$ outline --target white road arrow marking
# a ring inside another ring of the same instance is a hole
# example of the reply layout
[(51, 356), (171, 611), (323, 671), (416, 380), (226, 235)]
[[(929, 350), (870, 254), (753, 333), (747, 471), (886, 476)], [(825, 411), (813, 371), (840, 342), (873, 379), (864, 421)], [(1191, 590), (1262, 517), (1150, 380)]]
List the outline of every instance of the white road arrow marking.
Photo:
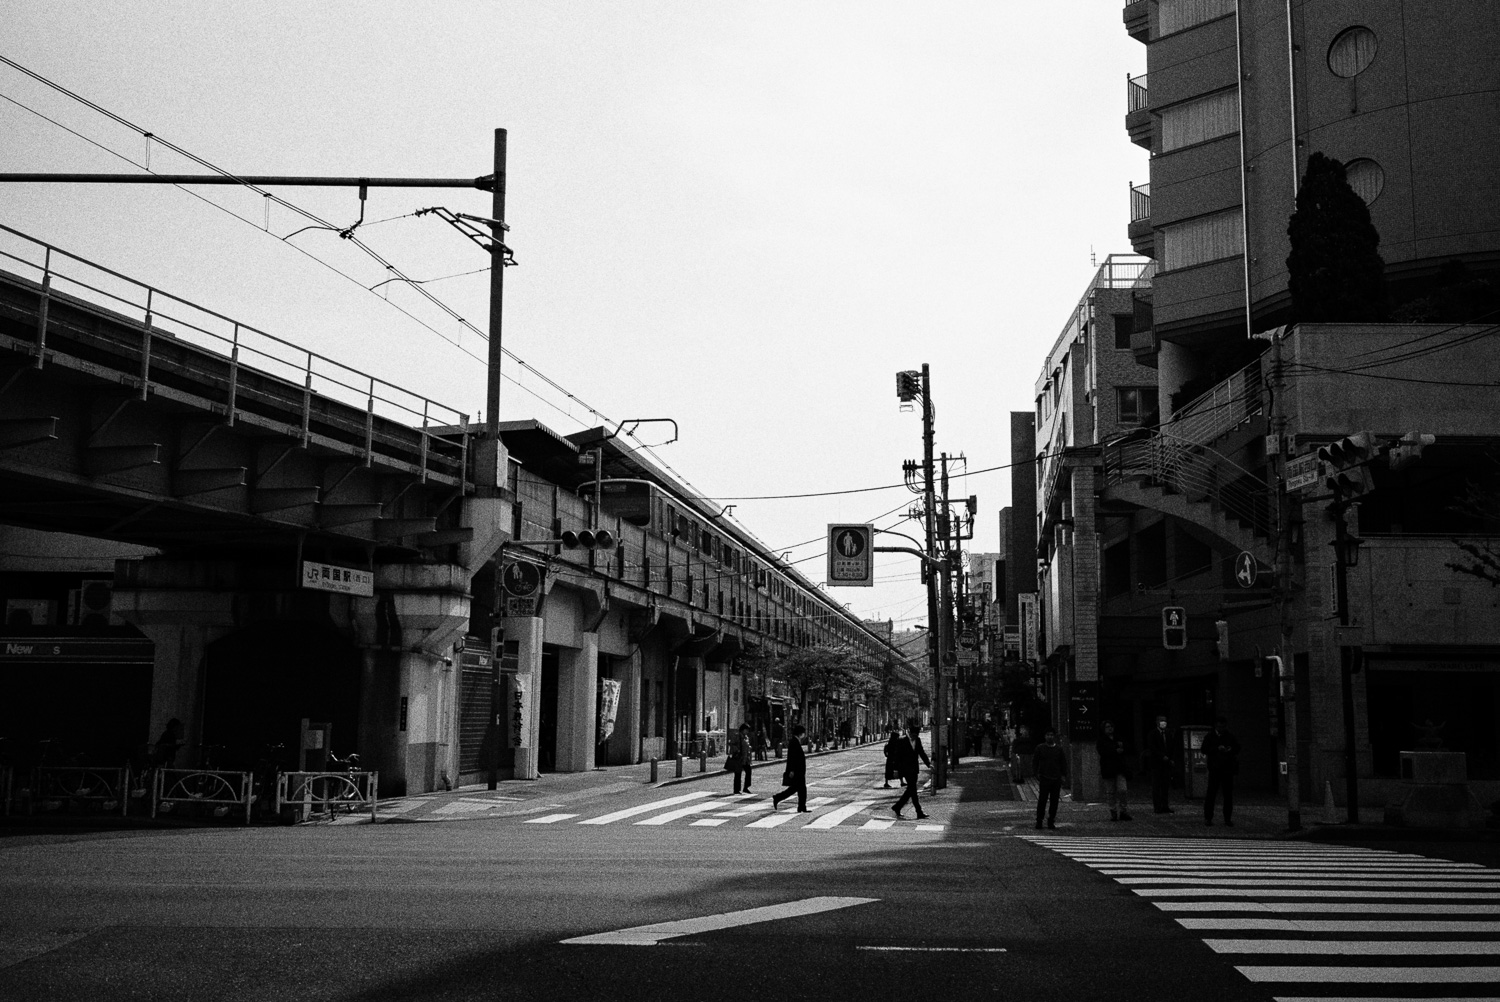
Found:
[(655, 946), (663, 940), (752, 924), (825, 912), (878, 901), (874, 898), (821, 896), (791, 902), (681, 920), (640, 926), (563, 940), (562, 944), (581, 945)]

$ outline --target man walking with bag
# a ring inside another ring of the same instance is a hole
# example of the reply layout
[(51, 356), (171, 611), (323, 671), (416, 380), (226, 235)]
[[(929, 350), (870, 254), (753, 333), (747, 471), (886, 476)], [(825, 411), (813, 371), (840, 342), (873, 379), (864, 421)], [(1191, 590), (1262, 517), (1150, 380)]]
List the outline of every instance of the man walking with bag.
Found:
[(917, 820), (925, 819), (927, 815), (922, 811), (917, 792), (920, 774), (919, 762), (924, 763), (931, 769), (931, 763), (921, 742), (917, 726), (914, 722), (908, 725), (908, 735), (906, 739), (896, 743), (895, 752), (895, 764), (905, 787), (901, 796), (891, 808), (898, 819), (904, 819), (900, 811), (909, 799), (916, 811)]
[(1037, 746), (1033, 755), (1033, 765), (1038, 784), (1038, 796), (1036, 816), (1036, 828), (1042, 829), (1045, 814), (1047, 828), (1056, 829), (1055, 820), (1059, 804), (1061, 787), (1069, 772), (1067, 754), (1056, 744), (1056, 731), (1049, 729), (1045, 732), (1044, 743)]
[(773, 810), (778, 808), (781, 801), (796, 794), (799, 812), (807, 812), (807, 798), (805, 754), (801, 744), (805, 729), (800, 723), (792, 728), (792, 734), (787, 747), (787, 765), (783, 775), (784, 790), (772, 797)]

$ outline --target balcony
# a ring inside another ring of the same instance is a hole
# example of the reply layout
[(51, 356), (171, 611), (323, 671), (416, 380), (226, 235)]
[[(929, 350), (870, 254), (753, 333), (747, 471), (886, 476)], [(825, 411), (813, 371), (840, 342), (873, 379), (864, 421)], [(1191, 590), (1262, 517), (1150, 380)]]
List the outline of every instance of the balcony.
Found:
[(1149, 0), (1128, 0), (1124, 7), (1123, 20), (1128, 34), (1143, 44), (1149, 43), (1150, 31)]
[(1150, 110), (1147, 74), (1142, 74), (1134, 77), (1127, 76), (1127, 106), (1126, 127), (1130, 140), (1149, 151), (1153, 148), (1154, 132), (1154, 121)]
[(1149, 257), (1155, 257), (1154, 229), (1151, 222), (1150, 189), (1149, 182), (1138, 186), (1131, 183), (1130, 188), (1130, 220), (1128, 226), (1128, 234), (1133, 250), (1138, 254)]

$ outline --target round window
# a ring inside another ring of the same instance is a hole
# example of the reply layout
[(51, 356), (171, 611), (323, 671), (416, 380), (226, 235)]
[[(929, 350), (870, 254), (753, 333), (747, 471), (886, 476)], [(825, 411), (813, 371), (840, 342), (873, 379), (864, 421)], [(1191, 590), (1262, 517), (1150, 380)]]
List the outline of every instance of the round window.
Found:
[(1375, 57), (1377, 49), (1376, 37), (1370, 29), (1362, 26), (1355, 26), (1343, 30), (1331, 43), (1328, 53), (1328, 64), (1331, 71), (1341, 77), (1352, 78), (1367, 68)]
[(1368, 205), (1373, 203), (1382, 192), (1384, 183), (1384, 173), (1382, 167), (1374, 160), (1367, 158), (1360, 158), (1349, 161), (1345, 166), (1347, 182), (1351, 188)]

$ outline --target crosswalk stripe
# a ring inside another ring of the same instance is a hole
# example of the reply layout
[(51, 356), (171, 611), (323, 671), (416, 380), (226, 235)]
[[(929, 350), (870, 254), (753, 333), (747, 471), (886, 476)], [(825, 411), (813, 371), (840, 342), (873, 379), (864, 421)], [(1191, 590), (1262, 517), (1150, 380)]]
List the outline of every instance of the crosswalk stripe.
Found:
[(793, 820), (797, 817), (796, 813), (783, 811), (769, 815), (745, 826), (747, 828), (767, 829), (777, 827)]
[[(1388, 887), (1411, 888), (1480, 888), (1500, 890), (1500, 880), (1491, 880), (1476, 884), (1456, 881), (1394, 878), (1388, 879), (1368, 879), (1352, 876), (1345, 879), (1318, 879), (1296, 878), (1298, 886), (1322, 888), (1333, 887)], [(1117, 877), (1116, 881), (1126, 886), (1147, 885), (1177, 885), (1202, 883), (1205, 878), (1192, 876), (1184, 877), (1165, 876), (1161, 877)], [(1282, 886), (1286, 880), (1251, 878), (1227, 878), (1213, 877), (1216, 886), (1269, 887)]]
[(1335, 997), (1275, 996), (1272, 1002), (1500, 1002), (1500, 998), (1491, 996), (1479, 997), (1472, 996), (1458, 997), (1396, 997), (1382, 996), (1377, 999), (1369, 997), (1349, 997), (1345, 996)]
[(655, 826), (664, 825), (678, 819), (694, 814), (718, 810), (732, 805), (732, 801), (707, 801), (695, 804), (691, 804), (642, 820), (634, 822), (635, 825)]
[(1480, 941), (1346, 940), (1266, 939), (1210, 939), (1203, 940), (1214, 952), (1232, 954), (1350, 955), (1371, 956), (1404, 955), (1500, 955), (1500, 944)]
[(528, 820), (522, 823), (531, 824), (550, 824), (573, 818), (579, 815), (564, 813), (562, 814), (552, 814)]
[(895, 820), (886, 820), (875, 818), (870, 818), (857, 830), (883, 830), (891, 828), (895, 824)]
[[(1419, 889), (1410, 890), (1322, 889), (1250, 888), (1227, 888), (1210, 886), (1192, 887), (1132, 888), (1132, 892), (1143, 897), (1174, 897), (1216, 895), (1231, 897), (1257, 897), (1360, 898), (1404, 898), (1417, 897), (1431, 899), (1431, 891)], [(1444, 894), (1444, 899), (1500, 901), (1500, 892), (1476, 891), (1449, 891)]]
[(1209, 911), (1261, 911), (1277, 913), (1305, 913), (1336, 914), (1363, 913), (1500, 915), (1500, 904), (1416, 903), (1365, 902), (1357, 903), (1318, 901), (1292, 902), (1209, 901), (1205, 902), (1156, 902), (1155, 907), (1166, 912)]
[(1188, 930), (1240, 930), (1306, 932), (1420, 933), (1425, 932), (1479, 933), (1500, 933), (1500, 921), (1430, 920), (1405, 919), (1398, 921), (1372, 920), (1334, 920), (1219, 917), (1221, 918), (1177, 918), (1177, 922)]
[(845, 820), (871, 806), (876, 801), (870, 800), (855, 801), (825, 814), (803, 827), (807, 829), (830, 829), (840, 824)]
[(678, 804), (709, 797), (714, 795), (706, 790), (701, 792), (688, 793), (617, 811), (608, 814), (578, 822), (581, 825), (603, 825)]
[(1351, 967), (1330, 965), (1323, 966), (1237, 966), (1236, 970), (1254, 982), (1336, 983), (1340, 982), (1361, 983), (1483, 983), (1500, 982), (1500, 967)]
[(722, 818), (712, 818), (708, 819), (700, 819), (690, 823), (691, 826), (697, 826), (710, 827), (719, 826), (724, 824), (730, 819)]

